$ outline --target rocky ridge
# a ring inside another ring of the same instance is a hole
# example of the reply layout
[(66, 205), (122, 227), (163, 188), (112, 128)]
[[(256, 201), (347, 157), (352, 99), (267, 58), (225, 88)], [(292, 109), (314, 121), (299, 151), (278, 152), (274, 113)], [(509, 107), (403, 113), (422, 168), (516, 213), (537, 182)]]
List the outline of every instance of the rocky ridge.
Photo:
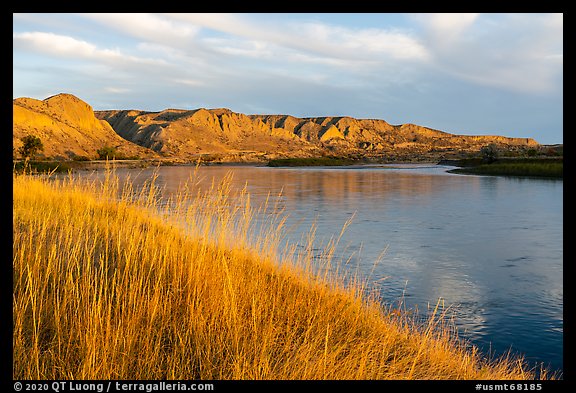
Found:
[(493, 143), (503, 149), (511, 150), (540, 146), (534, 139), (479, 135), (475, 136), (453, 134), (413, 124), (393, 125), (378, 119), (357, 119), (349, 117), (320, 117), (300, 118), (288, 115), (247, 115), (224, 108), (214, 109), (168, 109), (157, 112), (134, 110), (118, 110), (94, 111), (90, 105), (70, 94), (58, 94), (42, 101), (30, 98), (13, 99), (13, 150), (16, 158), (21, 137), (30, 134), (40, 137), (45, 147), (43, 154), (44, 158), (69, 159), (82, 156), (92, 159), (98, 158), (96, 151), (104, 146), (111, 146), (124, 156), (136, 156), (142, 158), (163, 158), (174, 161), (189, 162), (200, 159), (222, 161), (263, 161), (274, 158), (332, 156), (386, 160), (434, 160), (454, 158), (467, 153), (476, 152), (483, 146)]
[(229, 155), (237, 159), (246, 158), (307, 157), (325, 155), (374, 158), (407, 159), (445, 158), (466, 152), (478, 151), (482, 146), (493, 143), (507, 150), (540, 145), (531, 138), (513, 138), (501, 136), (480, 136), (456, 135), (413, 124), (392, 125), (383, 120), (373, 119), (357, 119), (349, 117), (327, 117), (299, 118), (288, 115), (247, 115), (233, 112), (228, 109), (202, 109), (191, 110), (168, 109), (160, 112), (150, 112), (130, 110), (97, 111), (95, 116), (109, 122), (122, 137), (149, 148), (165, 156), (193, 159), (203, 155)]

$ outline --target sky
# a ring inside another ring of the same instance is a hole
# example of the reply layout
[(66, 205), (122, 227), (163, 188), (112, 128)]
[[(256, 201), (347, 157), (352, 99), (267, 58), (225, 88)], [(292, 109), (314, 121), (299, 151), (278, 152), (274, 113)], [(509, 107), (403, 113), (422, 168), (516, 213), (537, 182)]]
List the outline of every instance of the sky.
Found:
[(563, 143), (563, 14), (392, 14), (386, 13), (260, 14), (70, 14), (13, 14), (13, 98), (24, 97), (43, 99), (58, 93), (70, 93), (87, 102), (96, 110), (131, 109), (158, 111), (165, 109), (227, 108), (246, 114), (289, 114), (297, 117), (344, 116), (385, 120), (392, 124), (412, 123), (456, 134), (530, 137), (543, 144)]

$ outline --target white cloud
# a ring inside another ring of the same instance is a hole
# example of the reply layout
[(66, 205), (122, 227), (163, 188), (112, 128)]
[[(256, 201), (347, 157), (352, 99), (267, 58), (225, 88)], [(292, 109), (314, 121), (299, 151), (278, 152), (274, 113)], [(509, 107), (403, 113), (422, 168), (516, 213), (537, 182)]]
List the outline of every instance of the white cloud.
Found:
[(296, 34), (290, 34), (286, 39), (291, 47), (311, 52), (320, 55), (349, 60), (351, 63), (355, 60), (375, 60), (388, 62), (392, 60), (426, 60), (428, 56), (427, 51), (417, 39), (402, 31), (371, 28), (350, 29), (342, 27), (323, 24), (317, 22), (311, 23), (294, 23), (293, 28)]
[(106, 87), (103, 89), (107, 92), (115, 94), (123, 94), (131, 92), (131, 90), (127, 88), (113, 87)]
[(103, 14), (97, 13), (95, 14), (81, 14), (85, 17), (100, 23), (116, 30), (121, 31), (135, 37), (154, 42), (160, 42), (173, 45), (187, 42), (195, 36), (200, 28), (190, 23), (183, 23), (165, 18), (158, 14), (137, 13), (133, 14), (125, 13), (111, 13)]
[(68, 36), (44, 32), (25, 32), (21, 33), (13, 33), (13, 37), (14, 47), (17, 48), (58, 57), (94, 60), (114, 65), (127, 64), (133, 64), (162, 65), (166, 63), (163, 60), (138, 57), (124, 54), (118, 49), (100, 49), (94, 44)]
[(341, 46), (369, 54), (380, 54), (401, 60), (426, 60), (428, 56), (426, 48), (414, 38), (404, 33), (377, 29), (363, 29), (358, 31), (346, 30), (334, 33), (335, 40), (341, 42)]
[[(257, 27), (255, 23), (251, 23), (237, 14), (211, 13), (178, 13), (176, 14), (162, 14), (165, 16), (181, 22), (187, 23), (239, 36), (248, 37), (256, 37), (260, 35), (261, 28)], [(269, 40), (276, 33), (273, 29), (268, 36)]]
[(453, 40), (457, 39), (468, 29), (472, 26), (479, 16), (477, 13), (436, 13), (434, 14), (421, 14), (415, 15), (415, 18), (421, 22), (428, 29), (428, 33), (432, 36), (436, 43), (442, 45), (450, 43)]
[[(428, 62), (429, 55), (427, 50), (413, 34), (405, 30), (376, 28), (348, 28), (336, 25), (318, 22), (288, 20), (272, 21), (251, 15), (225, 14), (84, 14), (85, 18), (103, 25), (120, 34), (118, 41), (124, 52), (128, 47), (132, 53), (159, 58), (170, 65), (170, 74), (178, 73), (181, 79), (196, 79), (201, 74), (203, 79), (216, 79), (221, 76), (242, 78), (245, 71), (281, 76), (288, 73), (304, 80), (322, 75), (326, 83), (354, 79), (353, 72), (379, 72), (379, 78), (394, 78), (409, 71), (409, 64)], [(162, 80), (167, 77), (158, 75)]]
[(235, 56), (239, 56), (255, 58), (266, 58), (270, 59), (274, 57), (274, 52), (270, 46), (266, 42), (253, 40), (248, 40), (233, 38), (205, 38), (203, 41), (211, 50), (225, 54)]
[(562, 74), (562, 18), (556, 15), (512, 14), (427, 14), (413, 17), (424, 29), (423, 40), (427, 45), (434, 67), (428, 71), (446, 74), (459, 79), (483, 86), (525, 93), (547, 93), (559, 89), (559, 80)]
[[(269, 23), (265, 21), (255, 23), (247, 17), (229, 14), (169, 14), (170, 17), (214, 30), (232, 35), (235, 40), (226, 40), (227, 43), (235, 42), (238, 46), (236, 51), (229, 45), (225, 47), (225, 51), (236, 54), (244, 54), (248, 56), (257, 57), (263, 56), (265, 52), (274, 49), (274, 55), (282, 57), (282, 52), (288, 49), (317, 57), (326, 57), (346, 60), (349, 64), (359, 60), (373, 59), (376, 55), (380, 61), (392, 59), (399, 60), (426, 60), (427, 52), (418, 40), (404, 31), (370, 28), (361, 28), (353, 29), (316, 22), (299, 22)], [(255, 47), (251, 50), (247, 50), (241, 46), (247, 46), (246, 41)]]
[(39, 32), (25, 32), (23, 33), (13, 33), (13, 38), (15, 46), (49, 54), (61, 56), (83, 57), (87, 58), (99, 56), (117, 57), (120, 55), (110, 50), (100, 51), (93, 45), (87, 42), (75, 39), (71, 37), (51, 33)]
[(207, 84), (201, 80), (189, 79), (173, 78), (175, 79), (170, 79), (169, 81), (178, 85), (183, 85), (196, 87), (200, 86), (204, 86)]

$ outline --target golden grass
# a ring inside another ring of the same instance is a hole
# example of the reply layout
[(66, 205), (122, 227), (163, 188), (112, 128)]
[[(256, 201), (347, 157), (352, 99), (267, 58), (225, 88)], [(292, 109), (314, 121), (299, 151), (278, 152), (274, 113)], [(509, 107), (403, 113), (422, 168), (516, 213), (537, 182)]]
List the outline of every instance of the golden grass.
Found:
[(275, 255), (283, 229), (281, 216), (268, 233), (258, 236), (251, 229), (253, 210), (245, 193), (240, 206), (231, 199), (230, 181), (215, 185), (206, 193), (195, 192), (193, 177), (175, 199), (159, 205), (159, 191), (152, 185), (139, 192), (118, 185), (118, 179), (111, 175), (105, 183), (13, 175), (13, 379), (433, 379), (532, 379), (536, 375), (519, 360), (510, 358), (488, 361), (458, 340), (439, 314), (423, 324), (381, 305), (378, 299), (368, 294), (360, 280), (344, 281), (333, 273), (315, 273), (311, 256), (293, 257), (295, 263), (281, 262)]

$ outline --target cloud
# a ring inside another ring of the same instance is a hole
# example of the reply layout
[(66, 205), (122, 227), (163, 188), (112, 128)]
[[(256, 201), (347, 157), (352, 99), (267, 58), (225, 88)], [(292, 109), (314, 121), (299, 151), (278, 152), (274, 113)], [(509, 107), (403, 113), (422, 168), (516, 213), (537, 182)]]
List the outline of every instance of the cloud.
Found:
[[(273, 50), (275, 56), (282, 56), (284, 51), (296, 52), (313, 57), (324, 57), (345, 60), (348, 64), (357, 61), (374, 60), (374, 55), (381, 61), (392, 59), (397, 60), (427, 60), (427, 51), (419, 41), (406, 32), (398, 30), (370, 28), (360, 28), (352, 29), (319, 22), (289, 21), (277, 23), (272, 23), (264, 21), (257, 23), (244, 16), (225, 14), (169, 14), (170, 17), (216, 31), (229, 34), (232, 38), (220, 39), (221, 43), (226, 43), (225, 49), (228, 53), (241, 54), (254, 57), (261, 57)], [(245, 50), (242, 46), (252, 45), (252, 50)], [(232, 47), (229, 43), (235, 43), (237, 47)], [(214, 44), (214, 39), (206, 42)]]
[(114, 29), (128, 34), (133, 37), (144, 39), (148, 41), (173, 45), (181, 45), (190, 41), (199, 31), (200, 28), (190, 23), (183, 23), (169, 19), (158, 14), (139, 13), (135, 14), (121, 13), (111, 13), (103, 14), (98, 13), (94, 14), (80, 14), (84, 17)]
[(418, 40), (404, 33), (392, 31), (385, 31), (378, 29), (362, 29), (364, 30), (354, 31), (346, 30), (335, 35), (336, 40), (340, 41), (344, 47), (356, 51), (365, 51), (366, 53), (379, 54), (401, 60), (426, 60), (428, 57), (428, 51)]
[(106, 87), (103, 89), (107, 92), (115, 94), (123, 94), (130, 93), (131, 91), (131, 90), (127, 88), (113, 87)]
[(252, 40), (246, 40), (234, 38), (210, 38), (203, 39), (204, 44), (205, 44), (214, 51), (228, 55), (255, 58), (264, 58), (273, 59), (275, 51), (264, 41)]
[(295, 29), (301, 32), (299, 37), (295, 37), (296, 41), (290, 44), (294, 47), (301, 48), (319, 54), (324, 54), (335, 58), (348, 59), (352, 61), (355, 59), (387, 61), (392, 60), (414, 60), (419, 61), (427, 59), (428, 55), (426, 48), (416, 39), (405, 32), (373, 28), (353, 29), (316, 23), (300, 23), (295, 25)]
[(197, 87), (206, 85), (206, 83), (200, 80), (193, 79), (189, 79), (173, 78), (175, 79), (170, 79), (169, 81), (178, 85), (183, 85)]
[(13, 33), (13, 37), (14, 47), (20, 49), (53, 56), (77, 59), (88, 59), (117, 64), (128, 63), (136, 63), (154, 65), (166, 64), (163, 60), (137, 57), (124, 54), (117, 49), (100, 49), (94, 44), (68, 36), (44, 32), (24, 32), (22, 33)]
[(426, 28), (428, 33), (436, 44), (444, 45), (448, 44), (452, 41), (458, 39), (465, 31), (471, 27), (480, 15), (476, 13), (437, 13), (435, 14), (417, 14), (413, 17), (422, 24)]
[[(117, 42), (122, 48), (143, 58), (153, 56), (170, 65), (170, 74), (178, 73), (181, 79), (207, 79), (215, 82), (219, 79), (245, 78), (245, 72), (254, 72), (272, 76), (282, 77), (289, 74), (304, 81), (309, 80), (322, 81), (326, 84), (342, 81), (352, 84), (356, 72), (364, 84), (368, 73), (377, 73), (379, 79), (393, 79), (410, 71), (410, 65), (428, 62), (429, 54), (417, 37), (407, 30), (376, 28), (349, 28), (317, 21), (269, 20), (250, 15), (226, 14), (82, 14), (84, 18), (102, 25), (117, 33)], [(167, 78), (158, 72), (158, 78)]]
[[(366, 82), (367, 77), (376, 77), (383, 83), (412, 80), (415, 85), (434, 78), (437, 73), (471, 84), (520, 92), (545, 93), (557, 88), (561, 77), (563, 57), (561, 47), (552, 48), (562, 35), (563, 15), (501, 14), (417, 14), (409, 17), (416, 25), (409, 27), (348, 27), (318, 21), (274, 18), (270, 19), (244, 14), (204, 14), (87, 14), (83, 16), (129, 36), (142, 40), (134, 46), (139, 52), (156, 54), (181, 73), (207, 72), (208, 76), (219, 72), (228, 75), (239, 75), (247, 70), (281, 75), (291, 68), (297, 76), (325, 74), (324, 80), (357, 79)], [(93, 54), (97, 49), (79, 42), (79, 53)], [(111, 57), (118, 53), (107, 53), (102, 49), (100, 55)], [(233, 62), (238, 69), (230, 69), (226, 64)]]
[(90, 58), (102, 56), (115, 58), (120, 57), (120, 53), (110, 50), (99, 50), (93, 45), (87, 42), (75, 39), (71, 37), (51, 33), (39, 32), (26, 32), (22, 33), (13, 33), (13, 38), (15, 46), (34, 51), (58, 56), (77, 57)]
[(414, 16), (413, 20), (417, 21), (423, 29), (423, 37), (430, 55), (432, 68), (427, 71), (442, 73), (467, 82), (483, 86), (524, 93), (545, 94), (558, 90), (562, 72), (562, 31), (563, 21), (561, 15), (505, 14), (428, 14)]

